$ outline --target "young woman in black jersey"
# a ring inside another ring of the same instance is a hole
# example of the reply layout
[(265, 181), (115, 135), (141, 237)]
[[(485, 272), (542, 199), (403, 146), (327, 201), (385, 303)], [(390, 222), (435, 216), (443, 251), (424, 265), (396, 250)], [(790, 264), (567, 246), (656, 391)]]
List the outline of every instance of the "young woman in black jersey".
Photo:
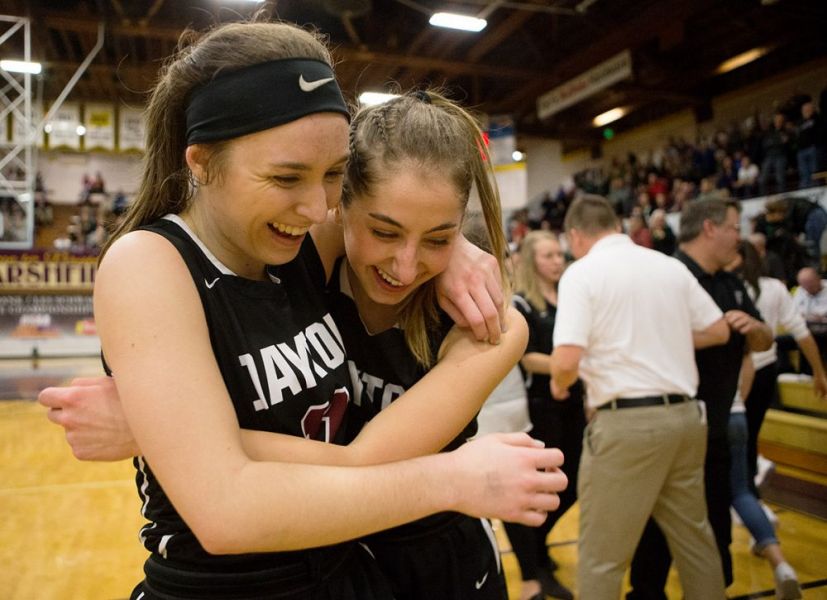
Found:
[[(308, 232), (338, 202), (347, 149), (347, 110), (334, 80), (327, 51), (311, 34), (280, 24), (235, 24), (219, 28), (183, 52), (166, 67), (149, 103), (146, 166), (136, 202), (101, 260), (95, 291), (96, 317), (106, 360), (114, 373), (128, 426), (142, 452), (136, 463), (144, 513), (151, 521), (141, 535), (152, 554), (145, 567), (147, 579), (134, 590), (133, 598), (390, 598), (386, 584), (359, 545), (342, 542), (446, 510), (538, 523), (555, 505), (564, 477), (544, 471), (560, 464), (559, 452), (539, 450), (527, 437), (507, 436), (475, 442), (449, 454), (356, 469), (300, 464), (290, 450), (276, 450), (267, 461), (254, 459), (238, 427), (328, 441), (340, 441), (342, 412), (347, 403), (346, 368), (337, 329), (323, 305), (324, 268)], [(509, 348), (510, 332), (499, 346), (474, 345), (454, 369)], [(49, 416), (65, 423), (67, 405), (57, 400)]]
[(519, 563), (522, 577), (521, 600), (540, 600), (545, 596), (565, 600), (573, 598), (573, 594), (557, 580), (554, 574), (555, 564), (549, 557), (546, 542), (549, 533), (555, 524), (576, 501), (576, 487), (585, 419), (583, 385), (579, 382), (571, 387), (567, 400), (552, 399), (549, 358), (553, 348), (553, 333), (557, 309), (557, 286), (565, 268), (565, 258), (560, 242), (554, 234), (544, 231), (532, 231), (521, 241), (520, 258), (515, 275), (515, 293), (512, 304), (525, 316), (529, 330), (529, 342), (521, 362), (527, 385), (532, 436), (562, 450), (566, 458), (562, 469), (569, 479), (569, 486), (560, 494), (561, 506), (539, 527), (527, 527), (520, 524), (506, 523), (505, 528)]

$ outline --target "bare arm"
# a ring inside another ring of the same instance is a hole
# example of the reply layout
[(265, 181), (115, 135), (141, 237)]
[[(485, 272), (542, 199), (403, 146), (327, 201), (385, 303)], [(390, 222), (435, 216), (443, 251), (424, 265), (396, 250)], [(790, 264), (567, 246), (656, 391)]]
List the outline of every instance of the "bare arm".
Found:
[(45, 388), (39, 393), (38, 402), (48, 408), (47, 419), (63, 427), (66, 433), (66, 438), (76, 458), (81, 460), (112, 461), (127, 459), (141, 454), (126, 420), (114, 381), (111, 377), (102, 377), (77, 378), (72, 381), (70, 386)]
[(527, 327), (523, 318), (515, 309), (509, 308), (506, 313), (508, 329), (503, 335), (500, 344), (495, 346), (474, 340), (468, 331), (453, 327), (442, 346), (438, 363), (423, 378), (370, 421), (348, 447), (318, 443), (308, 444), (306, 440), (262, 432), (244, 431), (242, 437), (246, 449), (254, 458), (264, 460), (285, 456), (284, 452), (290, 449), (289, 460), (319, 464), (360, 466), (385, 463), (437, 452), (450, 443), (475, 416), (486, 399), (517, 361), (524, 350), (527, 340)]
[(568, 388), (575, 383), (578, 377), (580, 360), (581, 361), (584, 349), (580, 346), (568, 345), (560, 345), (555, 348), (551, 356), (550, 363), (552, 396), (556, 399), (561, 400), (568, 397)]
[(729, 326), (723, 317), (701, 331), (693, 331), (693, 342), (695, 349), (702, 349), (712, 346), (724, 344), (728, 342), (730, 334)]
[(460, 327), (470, 327), (477, 340), (498, 343), (504, 324), (505, 300), (503, 296), (501, 274), (496, 259), (467, 240), (463, 235), (459, 235), (448, 268), (436, 278), (438, 300), (440, 305)]
[[(118, 388), (126, 417), (140, 448), (176, 508), (208, 551), (215, 553), (285, 550), (325, 544), (351, 539), (443, 510), (460, 510), (473, 515), (501, 511), (501, 517), (536, 523), (543, 521), (530, 509), (547, 510), (557, 507), (555, 492), (561, 485), (560, 475), (536, 470), (559, 466), (560, 454), (531, 447), (527, 437), (487, 439), (483, 445), (468, 444), (457, 452), (375, 467), (343, 468), (252, 461), (243, 451), (236, 417), (213, 356), (200, 300), (185, 265), (170, 244), (149, 232), (132, 232), (111, 247), (98, 272), (95, 294), (95, 310), (103, 347), (118, 378)], [(517, 502), (505, 498), (499, 487), (518, 497)], [(499, 462), (496, 473), (488, 466)], [(488, 498), (472, 499), (474, 493)]]
[(730, 310), (725, 313), (725, 318), (732, 329), (746, 336), (747, 346), (750, 352), (755, 352), (767, 350), (771, 347), (774, 340), (773, 333), (768, 325), (744, 312), (739, 310)]
[(822, 399), (827, 398), (827, 377), (818, 347), (812, 335), (810, 334), (805, 337), (795, 341), (812, 368), (813, 376), (814, 391), (817, 396)]
[[(497, 346), (475, 341), (467, 330), (453, 329), (443, 343), (438, 364), (419, 382), (378, 415), (349, 446), (340, 446), (273, 432), (241, 430), (241, 438), (245, 451), (254, 460), (285, 460), (306, 464), (359, 466), (384, 463), (437, 452), (453, 440), (472, 419), (493, 389), (517, 361), (526, 344), (527, 330), (524, 319), (515, 309), (509, 308), (506, 315), (510, 327)], [(40, 393), (39, 401), (49, 408), (48, 418), (66, 429), (67, 440), (78, 458), (85, 460), (121, 460), (141, 453), (123, 413), (114, 380), (107, 377), (74, 380), (71, 387), (45, 389)], [(429, 423), (428, 427), (417, 427), (412, 424)], [(432, 419), (438, 413), (441, 419)]]
[(537, 352), (529, 352), (524, 355), (521, 360), (521, 364), (526, 371), (546, 375), (551, 375), (550, 364), (551, 355)]
[(755, 367), (749, 352), (743, 357), (739, 380), (739, 392), (742, 400), (746, 401), (752, 387), (755, 377)]

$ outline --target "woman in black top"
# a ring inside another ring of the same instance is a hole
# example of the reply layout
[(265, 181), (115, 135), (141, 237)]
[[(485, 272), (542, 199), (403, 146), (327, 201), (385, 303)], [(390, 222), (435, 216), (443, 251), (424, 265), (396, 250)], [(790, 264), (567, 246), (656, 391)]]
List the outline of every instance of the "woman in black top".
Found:
[(566, 457), (562, 469), (570, 480), (567, 489), (560, 494), (560, 508), (539, 527), (529, 527), (506, 522), (505, 527), (520, 565), (523, 582), (520, 600), (541, 599), (544, 593), (554, 598), (572, 598), (572, 593), (556, 580), (553, 573), (555, 566), (547, 551), (546, 538), (554, 525), (576, 501), (577, 475), (585, 417), (583, 402), (583, 388), (580, 382), (572, 386), (569, 397), (561, 402), (552, 398), (550, 388), (550, 355), (553, 349), (553, 333), (557, 306), (557, 286), (565, 266), (564, 254), (557, 238), (549, 232), (533, 231), (525, 237), (521, 246), (516, 276), (516, 292), (512, 303), (525, 317), (529, 327), (529, 342), (521, 362), (527, 385), (532, 437), (542, 440), (547, 446), (560, 448)]

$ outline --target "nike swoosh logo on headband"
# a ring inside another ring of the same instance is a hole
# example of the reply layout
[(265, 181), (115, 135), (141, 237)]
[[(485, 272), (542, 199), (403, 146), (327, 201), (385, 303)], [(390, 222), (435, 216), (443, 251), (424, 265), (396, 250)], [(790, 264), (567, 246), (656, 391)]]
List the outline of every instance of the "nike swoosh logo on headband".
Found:
[(302, 75), (300, 75), (299, 82), (299, 86), (303, 92), (311, 92), (325, 84), (334, 80), (334, 77), (325, 78), (310, 82), (306, 81)]

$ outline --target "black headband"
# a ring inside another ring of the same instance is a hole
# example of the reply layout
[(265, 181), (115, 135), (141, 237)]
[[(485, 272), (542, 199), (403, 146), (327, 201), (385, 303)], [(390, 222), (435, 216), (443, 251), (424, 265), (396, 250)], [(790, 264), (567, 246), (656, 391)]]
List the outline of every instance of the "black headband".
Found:
[(348, 109), (330, 66), (322, 61), (311, 59), (283, 59), (252, 65), (218, 76), (193, 92), (186, 110), (187, 145), (225, 140), (260, 131), (290, 122), (313, 113), (336, 112), (351, 118)]

